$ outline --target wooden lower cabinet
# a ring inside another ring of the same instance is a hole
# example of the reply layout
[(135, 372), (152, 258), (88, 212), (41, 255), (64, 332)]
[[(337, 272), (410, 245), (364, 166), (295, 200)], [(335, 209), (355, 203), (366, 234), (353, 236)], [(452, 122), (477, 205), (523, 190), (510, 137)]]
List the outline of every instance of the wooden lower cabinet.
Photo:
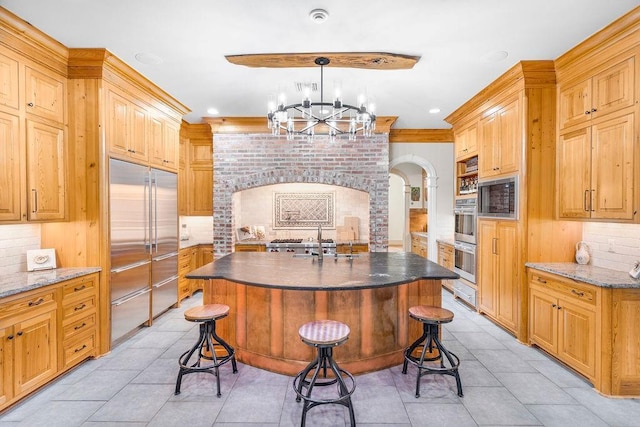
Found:
[(191, 271), (213, 261), (213, 249), (212, 245), (199, 245), (187, 248), (184, 248), (179, 251), (178, 268), (178, 303), (186, 298), (191, 296), (196, 292), (203, 289), (204, 284), (204, 280), (187, 279), (185, 276)]
[[(454, 267), (454, 248), (452, 244), (447, 243), (438, 241), (438, 264), (452, 271)], [(449, 291), (453, 292), (453, 280), (442, 280), (442, 285)]]
[(517, 221), (478, 220), (478, 270), (477, 281), (479, 298), (478, 307), (480, 311), (491, 317), (511, 332), (516, 333), (518, 326), (518, 316), (519, 302), (518, 298), (519, 272), (517, 234)]
[(535, 269), (528, 268), (529, 299), (529, 342), (541, 348), (582, 375), (593, 384), (594, 388), (605, 395), (636, 397), (640, 395), (640, 331), (637, 326), (640, 322), (640, 289), (600, 287)]
[(266, 252), (266, 246), (263, 244), (248, 244), (236, 243), (234, 246), (234, 251), (237, 252)]
[(368, 244), (364, 243), (355, 243), (351, 246), (348, 244), (338, 244), (336, 247), (336, 253), (341, 254), (348, 254), (352, 252), (355, 253), (365, 253), (369, 251)]
[(596, 308), (595, 303), (598, 297), (591, 299), (584, 296), (588, 294), (580, 288), (534, 274), (529, 284), (530, 288), (530, 342), (535, 344), (542, 348), (591, 380), (595, 380), (596, 334)]
[(0, 371), (2, 378), (0, 385), (0, 411), (48, 382), (61, 373), (76, 365), (86, 358), (97, 355), (97, 293), (98, 273), (73, 279), (39, 289), (8, 297), (0, 300)]
[(412, 252), (425, 258), (427, 258), (428, 254), (428, 238), (425, 236), (421, 236), (412, 234), (411, 240), (412, 246)]

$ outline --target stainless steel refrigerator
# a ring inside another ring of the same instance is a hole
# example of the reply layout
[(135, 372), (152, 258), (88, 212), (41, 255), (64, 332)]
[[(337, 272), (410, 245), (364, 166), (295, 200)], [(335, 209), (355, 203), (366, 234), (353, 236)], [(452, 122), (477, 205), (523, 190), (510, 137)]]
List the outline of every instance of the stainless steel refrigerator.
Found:
[(178, 224), (177, 201), (177, 178), (176, 174), (110, 158), (110, 237), (111, 259), (110, 282), (111, 296), (112, 342), (116, 341), (173, 305), (177, 302), (178, 274)]

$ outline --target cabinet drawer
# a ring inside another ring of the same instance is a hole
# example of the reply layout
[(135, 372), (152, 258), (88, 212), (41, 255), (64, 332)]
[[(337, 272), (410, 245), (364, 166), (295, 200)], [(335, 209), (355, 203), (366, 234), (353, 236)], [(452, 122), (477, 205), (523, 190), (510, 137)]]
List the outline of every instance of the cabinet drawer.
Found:
[(73, 303), (63, 305), (62, 310), (63, 321), (68, 319), (74, 317), (85, 315), (91, 312), (95, 312), (95, 310), (97, 303), (95, 295), (92, 295), (87, 298), (73, 302)]
[(63, 340), (66, 341), (71, 338), (78, 335), (82, 334), (90, 330), (95, 330), (96, 320), (96, 315), (95, 313), (78, 320), (74, 321), (63, 327)]
[(556, 279), (543, 274), (535, 273), (531, 273), (531, 284), (535, 286), (542, 287), (557, 292), (574, 300), (579, 301), (593, 305), (597, 304), (597, 289), (582, 284), (567, 282), (562, 282)]
[(65, 342), (63, 352), (63, 364), (65, 368), (74, 364), (90, 356), (93, 356), (96, 345), (96, 334), (94, 333), (87, 335), (79, 335), (77, 339), (69, 340), (69, 342)]
[(49, 309), (56, 304), (54, 298), (54, 291), (38, 294), (31, 297), (16, 300), (0, 305), (0, 318), (7, 316), (14, 316), (30, 310), (34, 310), (47, 307)]
[(74, 280), (67, 284), (63, 286), (63, 304), (66, 300), (71, 299), (81, 298), (81, 296), (86, 296), (86, 294), (93, 294), (95, 291), (95, 280), (94, 276), (89, 278), (85, 278)]

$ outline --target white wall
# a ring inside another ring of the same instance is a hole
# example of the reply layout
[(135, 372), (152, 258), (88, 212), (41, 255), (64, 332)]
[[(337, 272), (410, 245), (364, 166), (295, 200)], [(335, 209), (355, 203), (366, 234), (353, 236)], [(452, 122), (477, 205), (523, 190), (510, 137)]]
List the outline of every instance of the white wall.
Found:
[(405, 230), (404, 224), (405, 220), (404, 203), (405, 184), (403, 179), (399, 176), (395, 174), (390, 174), (389, 185), (389, 222), (388, 226), (389, 234), (389, 240), (390, 244), (402, 244)]
[(595, 266), (607, 268), (620, 271), (629, 271), (636, 261), (640, 261), (640, 225), (636, 224), (627, 224), (607, 223), (587, 222), (583, 224), (583, 240), (589, 245), (591, 258), (590, 264)]
[(41, 241), (41, 228), (39, 224), (19, 224), (15, 225), (0, 225), (0, 274), (3, 275), (26, 271), (27, 267), (26, 260), (26, 250), (40, 249)]

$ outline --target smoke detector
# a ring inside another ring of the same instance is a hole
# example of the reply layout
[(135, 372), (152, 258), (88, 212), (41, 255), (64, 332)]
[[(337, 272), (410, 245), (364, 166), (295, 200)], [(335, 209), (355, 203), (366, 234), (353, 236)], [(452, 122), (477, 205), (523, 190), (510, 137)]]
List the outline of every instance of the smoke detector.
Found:
[(313, 9), (309, 14), (309, 18), (314, 22), (317, 24), (321, 24), (327, 19), (328, 19), (329, 14), (326, 10), (322, 9)]

